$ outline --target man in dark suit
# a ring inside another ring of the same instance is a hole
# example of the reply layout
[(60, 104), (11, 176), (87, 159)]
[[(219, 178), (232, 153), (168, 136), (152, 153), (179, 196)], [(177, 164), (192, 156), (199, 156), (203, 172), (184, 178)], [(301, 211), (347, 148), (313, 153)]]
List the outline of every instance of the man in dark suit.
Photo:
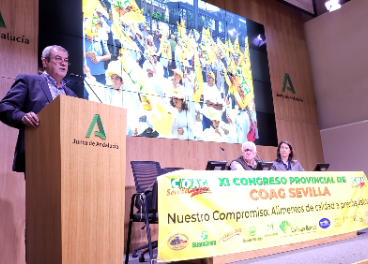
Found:
[(13, 171), (21, 172), (25, 172), (25, 135), (24, 131), (25, 127), (34, 128), (39, 127), (40, 121), (37, 115), (43, 108), (59, 95), (62, 94), (77, 97), (73, 91), (68, 88), (63, 80), (67, 73), (69, 64), (68, 53), (63, 47), (57, 46), (48, 46), (43, 50), (41, 58), (43, 66), (45, 71), (40, 75), (22, 74), (18, 75), (13, 85), (4, 98), (0, 102), (0, 121), (8, 125), (19, 129), (19, 133), (14, 156), (13, 167)]

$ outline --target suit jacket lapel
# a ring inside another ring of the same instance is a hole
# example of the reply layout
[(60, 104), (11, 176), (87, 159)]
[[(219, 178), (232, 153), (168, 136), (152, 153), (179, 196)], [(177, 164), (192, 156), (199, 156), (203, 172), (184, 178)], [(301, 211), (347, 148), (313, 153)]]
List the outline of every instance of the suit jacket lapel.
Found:
[(71, 95), (69, 91), (69, 88), (66, 86), (65, 85), (64, 90), (66, 95)]
[(39, 80), (40, 86), (45, 95), (49, 102), (50, 103), (53, 99), (51, 94), (50, 89), (46, 80), (44, 76), (41, 75)]

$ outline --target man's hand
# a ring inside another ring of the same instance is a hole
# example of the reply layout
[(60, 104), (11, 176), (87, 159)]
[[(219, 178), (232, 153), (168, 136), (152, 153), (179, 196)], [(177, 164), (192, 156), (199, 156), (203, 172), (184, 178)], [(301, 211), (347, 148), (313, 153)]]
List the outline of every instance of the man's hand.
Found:
[(96, 57), (91, 59), (92, 62), (96, 64), (100, 62), (101, 61), (101, 57), (100, 56), (96, 56)]
[(88, 51), (87, 53), (86, 51), (86, 57), (95, 58), (97, 57), (97, 53), (92, 51)]
[(224, 98), (223, 98), (226, 105), (229, 105), (230, 104), (228, 99), (224, 96)]
[(215, 133), (216, 133), (222, 137), (221, 131), (219, 129), (215, 129)]
[(227, 114), (226, 113), (226, 118), (229, 122), (231, 125), (233, 122), (229, 115)]
[(22, 122), (26, 127), (35, 128), (39, 125), (39, 119), (37, 115), (33, 112), (29, 112), (22, 118)]
[(182, 128), (178, 128), (177, 130), (179, 135), (183, 135), (184, 131)]

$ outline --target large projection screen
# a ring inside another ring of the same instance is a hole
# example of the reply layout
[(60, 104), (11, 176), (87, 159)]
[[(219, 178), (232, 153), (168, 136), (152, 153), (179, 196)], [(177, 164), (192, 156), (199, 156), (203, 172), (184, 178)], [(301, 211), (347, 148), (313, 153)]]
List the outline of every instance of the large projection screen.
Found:
[[(39, 54), (43, 47), (56, 43), (65, 47), (69, 52), (71, 64), (67, 78), (67, 84), (79, 97), (113, 106), (127, 108), (127, 131), (122, 132), (129, 136), (235, 143), (250, 141), (266, 146), (277, 146), (277, 134), (268, 63), (265, 32), (262, 25), (202, 1), (180, 1), (154, 0), (150, 1), (134, 0), (119, 1), (115, 0), (66, 0), (54, 5), (51, 1), (40, 0), (40, 41)], [(56, 10), (51, 16), (48, 10)]]
[[(163, 1), (137, 2), (133, 0), (125, 1), (106, 1), (84, 0), (83, 5), (84, 50), (85, 98), (128, 109), (127, 135), (205, 141), (240, 143), (247, 141), (255, 142), (259, 135), (250, 53), (246, 19), (201, 1), (194, 4), (191, 0), (185, 2)], [(259, 37), (257, 45), (261, 45), (264, 40), (264, 35)]]

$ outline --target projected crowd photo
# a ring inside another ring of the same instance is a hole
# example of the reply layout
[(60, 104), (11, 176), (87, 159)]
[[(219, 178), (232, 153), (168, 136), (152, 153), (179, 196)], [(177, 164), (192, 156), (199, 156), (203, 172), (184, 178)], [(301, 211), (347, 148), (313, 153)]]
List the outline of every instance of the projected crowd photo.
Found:
[(84, 96), (89, 100), (127, 109), (127, 135), (132, 136), (238, 143), (249, 141), (254, 142), (258, 137), (258, 132), (251, 65), (249, 50), (246, 19), (199, 0), (196, 7), (192, 1), (177, 2), (164, 0), (137, 1), (131, 0), (120, 1), (114, 0), (83, 0), (84, 56)]

